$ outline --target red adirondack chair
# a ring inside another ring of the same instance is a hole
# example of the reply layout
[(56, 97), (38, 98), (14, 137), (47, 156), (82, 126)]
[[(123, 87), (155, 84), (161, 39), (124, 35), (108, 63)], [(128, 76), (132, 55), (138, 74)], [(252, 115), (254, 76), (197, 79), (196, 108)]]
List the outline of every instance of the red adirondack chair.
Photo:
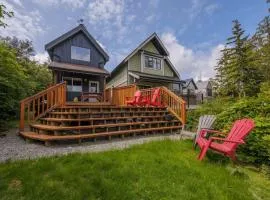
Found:
[(142, 95), (140, 90), (137, 90), (134, 95), (134, 97), (126, 97), (126, 101), (125, 101), (127, 105), (133, 105), (131, 106), (140, 105), (141, 103)]
[[(202, 129), (200, 132), (199, 137), (197, 140), (197, 144), (201, 147), (201, 151), (198, 157), (199, 160), (202, 160), (205, 156), (208, 149), (211, 149), (231, 158), (232, 160), (236, 160), (235, 152), (237, 147), (239, 144), (243, 144), (245, 143), (243, 140), (251, 131), (255, 126), (255, 124), (253, 120), (249, 119), (242, 119), (236, 121), (233, 126), (226, 138), (215, 137), (211, 137), (208, 139), (203, 136), (207, 133), (221, 133), (218, 131), (210, 130), (206, 129)], [(223, 142), (224, 143), (213, 142), (215, 141)]]
[(153, 94), (151, 98), (152, 99), (146, 99), (142, 101), (142, 103), (148, 106), (152, 106), (161, 107), (163, 106), (161, 102), (161, 89), (159, 88), (155, 88), (153, 92)]

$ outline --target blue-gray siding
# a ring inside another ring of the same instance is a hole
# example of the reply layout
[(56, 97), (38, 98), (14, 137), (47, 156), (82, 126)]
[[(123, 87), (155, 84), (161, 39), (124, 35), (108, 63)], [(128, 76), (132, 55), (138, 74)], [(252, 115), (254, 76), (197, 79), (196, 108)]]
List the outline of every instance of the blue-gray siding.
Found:
[[(104, 57), (97, 49), (88, 39), (84, 34), (84, 33), (80, 31), (76, 34), (70, 38), (57, 45), (52, 49), (53, 57), (53, 61), (63, 62), (67, 63), (78, 64), (86, 65), (94, 67), (104, 66), (106, 61)], [(72, 45), (84, 48), (87, 48), (91, 50), (90, 58), (90, 62), (75, 60), (71, 59), (71, 47)]]

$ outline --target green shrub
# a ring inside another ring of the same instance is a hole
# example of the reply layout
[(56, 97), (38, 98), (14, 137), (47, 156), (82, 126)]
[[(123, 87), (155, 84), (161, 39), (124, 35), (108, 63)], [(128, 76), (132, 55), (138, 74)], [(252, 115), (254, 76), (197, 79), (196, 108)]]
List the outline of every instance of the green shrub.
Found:
[(238, 158), (240, 161), (247, 162), (255, 164), (263, 164), (270, 165), (270, 104), (269, 87), (263, 88), (263, 92), (257, 97), (239, 99), (234, 101), (231, 99), (217, 99), (213, 101), (203, 105), (199, 109), (192, 111), (188, 112), (188, 122), (187, 127), (191, 130), (195, 130), (198, 123), (198, 120), (201, 115), (210, 114), (214, 114), (218, 117), (213, 128), (226, 132), (229, 131), (234, 121), (238, 119), (245, 118), (252, 118), (255, 122), (256, 126), (252, 133), (247, 136), (245, 145), (240, 145), (237, 151)]

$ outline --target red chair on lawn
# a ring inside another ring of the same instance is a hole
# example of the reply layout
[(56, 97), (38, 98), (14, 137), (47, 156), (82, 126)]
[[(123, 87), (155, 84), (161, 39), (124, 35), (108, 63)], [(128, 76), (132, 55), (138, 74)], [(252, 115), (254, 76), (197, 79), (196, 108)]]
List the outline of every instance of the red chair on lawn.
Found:
[(144, 104), (148, 106), (162, 107), (163, 106), (161, 102), (161, 88), (155, 88), (153, 92), (153, 94), (151, 98), (152, 99), (147, 99), (141, 102)]
[[(141, 91), (139, 90), (137, 90), (134, 95), (134, 97), (126, 97), (126, 104), (129, 105), (136, 106), (134, 105), (139, 105), (141, 104), (142, 96)], [(129, 100), (130, 99), (132, 100)]]
[[(231, 158), (232, 160), (236, 160), (235, 152), (238, 145), (240, 144), (244, 144), (245, 142), (243, 141), (246, 136), (250, 133), (255, 126), (255, 124), (253, 120), (249, 119), (242, 119), (236, 121), (233, 126), (226, 138), (215, 137), (211, 137), (208, 139), (203, 136), (207, 134), (208, 133), (218, 133), (220, 134), (222, 132), (212, 130), (204, 129), (203, 128), (200, 132), (199, 137), (197, 140), (197, 144), (201, 147), (201, 151), (198, 157), (199, 160), (202, 160), (205, 156), (208, 149), (211, 149)], [(218, 143), (213, 141), (219, 141), (224, 143)]]

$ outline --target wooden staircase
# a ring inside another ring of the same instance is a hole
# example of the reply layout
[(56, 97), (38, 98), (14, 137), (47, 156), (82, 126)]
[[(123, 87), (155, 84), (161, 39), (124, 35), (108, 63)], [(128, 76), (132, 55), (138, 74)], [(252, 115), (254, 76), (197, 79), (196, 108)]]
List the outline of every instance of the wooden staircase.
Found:
[[(122, 99), (127, 95), (114, 95), (114, 98), (119, 98), (119, 101), (111, 102), (103, 102), (95, 104), (87, 103), (67, 103), (65, 99), (65, 83), (61, 83), (45, 90), (34, 96), (21, 101), (20, 135), (27, 140), (43, 141), (47, 147), (53, 142), (76, 140), (80, 143), (86, 140), (107, 139), (111, 139), (115, 137), (120, 137), (153, 134), (179, 133), (183, 127), (185, 120), (184, 103), (179, 97), (175, 96), (166, 88), (162, 88), (162, 100), (166, 107), (137, 107), (121, 105)], [(151, 96), (151, 90), (146, 90), (143, 94)], [(25, 130), (25, 118), (28, 122), (29, 130)], [(118, 89), (117, 92), (122, 91)]]
[(169, 112), (166, 108), (146, 107), (115, 106), (106, 105), (100, 106), (78, 106), (64, 106), (53, 109), (37, 121), (29, 125), (30, 131), (21, 132), (21, 135), (27, 139), (43, 141), (47, 146), (53, 141), (77, 140), (79, 142), (89, 139), (106, 138), (110, 140), (113, 137), (120, 137), (150, 134), (163, 133), (179, 133), (182, 127), (180, 121), (171, 115), (173, 117), (167, 121), (165, 115), (169, 116)]

